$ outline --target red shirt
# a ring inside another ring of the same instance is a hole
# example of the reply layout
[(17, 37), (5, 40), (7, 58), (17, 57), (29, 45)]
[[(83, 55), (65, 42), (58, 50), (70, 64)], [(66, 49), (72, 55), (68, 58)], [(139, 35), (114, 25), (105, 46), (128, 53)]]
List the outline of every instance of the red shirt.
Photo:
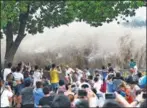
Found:
[(101, 87), (100, 91), (104, 93), (106, 93), (106, 82), (104, 82), (101, 86)]

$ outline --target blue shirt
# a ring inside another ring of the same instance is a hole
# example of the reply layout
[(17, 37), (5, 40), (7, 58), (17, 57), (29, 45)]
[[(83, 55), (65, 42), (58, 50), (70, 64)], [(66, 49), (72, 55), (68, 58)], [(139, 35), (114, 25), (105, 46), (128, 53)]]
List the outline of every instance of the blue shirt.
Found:
[(113, 82), (108, 82), (107, 85), (107, 92), (112, 93), (113, 91)]
[(42, 88), (37, 88), (35, 89), (34, 89), (33, 93), (34, 99), (34, 103), (36, 108), (39, 104), (40, 99), (44, 96), (44, 94)]
[(107, 73), (106, 71), (102, 71), (102, 75), (104, 79), (106, 79)]

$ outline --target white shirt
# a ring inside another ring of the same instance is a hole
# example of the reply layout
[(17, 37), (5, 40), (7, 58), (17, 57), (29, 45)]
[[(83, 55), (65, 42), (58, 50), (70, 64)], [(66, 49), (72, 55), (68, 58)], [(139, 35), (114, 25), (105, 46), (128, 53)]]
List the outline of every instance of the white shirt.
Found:
[(86, 76), (90, 76), (91, 75), (89, 71), (87, 71), (86, 74)]
[(97, 93), (101, 93), (100, 90), (101, 86), (103, 82), (100, 80), (99, 81), (94, 83), (94, 87), (97, 91)]
[(41, 73), (39, 71), (35, 71), (33, 75), (34, 81), (33, 85), (35, 86), (37, 81), (41, 81)]
[[(1, 94), (1, 98), (0, 98), (1, 100), (0, 100), (0, 107), (9, 107), (10, 106), (9, 98), (11, 98), (13, 96), (13, 93), (9, 91), (6, 89), (4, 91), (1, 89), (1, 92), (2, 94)], [(3, 92), (2, 92), (3, 91)]]
[(79, 69), (77, 69), (78, 77), (78, 81), (80, 81), (83, 76), (83, 71)]
[(68, 77), (68, 74), (72, 74), (70, 73), (75, 72), (72, 68), (68, 68), (66, 71), (66, 77)]
[(6, 68), (4, 69), (4, 73), (3, 76), (5, 82), (6, 80), (7, 75), (11, 73), (11, 69), (9, 68)]
[(14, 72), (13, 75), (15, 80), (23, 80), (24, 78), (23, 74), (19, 72)]
[(137, 65), (136, 64), (134, 67), (135, 72), (134, 73), (136, 76), (138, 69)]
[(91, 107), (95, 108), (99, 106), (98, 103), (98, 99), (95, 95), (95, 97), (90, 98), (89, 103), (89, 107)]

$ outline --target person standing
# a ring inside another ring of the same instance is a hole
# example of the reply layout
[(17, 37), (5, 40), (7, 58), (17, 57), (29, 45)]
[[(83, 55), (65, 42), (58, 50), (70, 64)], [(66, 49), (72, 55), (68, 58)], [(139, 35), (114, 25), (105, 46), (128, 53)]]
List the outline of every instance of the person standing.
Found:
[(43, 86), (43, 85), (41, 81), (37, 81), (36, 83), (36, 87), (33, 92), (34, 98), (34, 104), (35, 108), (37, 108), (39, 106), (39, 102), (42, 97), (44, 96), (43, 89), (42, 90)]
[(32, 83), (31, 79), (28, 79), (24, 81), (25, 88), (22, 89), (20, 93), (21, 103), (22, 107), (20, 108), (33, 108), (34, 106), (34, 100), (33, 93), (34, 87), (32, 87)]
[(6, 79), (7, 75), (11, 73), (11, 71), (12, 63), (8, 63), (7, 68), (4, 69), (3, 78), (4, 81), (6, 81)]
[(67, 65), (66, 67), (66, 71), (65, 75), (66, 73), (65, 77), (68, 82), (68, 83), (72, 83), (73, 81), (72, 77), (72, 73), (76, 72), (75, 71)]
[(0, 77), (0, 108), (9, 108), (10, 107), (10, 103), (12, 99), (13, 94), (10, 86), (4, 84), (4, 82)]
[(56, 65), (54, 64), (52, 64), (52, 67), (50, 71), (50, 80), (52, 88), (52, 90), (56, 92), (58, 88), (59, 84), (59, 73), (62, 73), (56, 69)]
[(107, 70), (106, 70), (105, 66), (102, 66), (102, 75), (103, 79), (106, 79), (107, 74)]
[(39, 69), (37, 65), (36, 64), (35, 69), (33, 76), (34, 81), (33, 86), (36, 86), (36, 82), (39, 81), (41, 81), (41, 72), (40, 74)]

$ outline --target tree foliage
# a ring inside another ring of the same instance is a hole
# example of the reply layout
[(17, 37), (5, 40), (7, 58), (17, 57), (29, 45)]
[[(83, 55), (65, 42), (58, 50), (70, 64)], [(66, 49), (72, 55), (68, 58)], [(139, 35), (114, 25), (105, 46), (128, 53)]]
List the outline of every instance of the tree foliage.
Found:
[(77, 21), (81, 21), (82, 20), (88, 23), (93, 26), (102, 26), (102, 24), (106, 22), (109, 23), (113, 21), (113, 20), (117, 20), (117, 17), (120, 16), (124, 20), (126, 20), (125, 17), (132, 16), (136, 15), (135, 14), (135, 10), (140, 7), (144, 5), (144, 2), (142, 1), (122, 1), (124, 0), (110, 1), (105, 0), (98, 1), (89, 0), (85, 1), (70, 1), (67, 3), (69, 7), (69, 11), (73, 11), (71, 12), (74, 13), (75, 17), (76, 17)]
[(108, 23), (114, 20), (114, 19), (117, 20), (117, 16), (121, 15), (125, 16), (120, 18), (125, 19), (124, 17), (130, 16), (134, 16), (135, 14), (135, 9), (139, 8), (139, 7), (144, 5), (144, 2), (140, 1), (121, 1), (123, 0), (117, 1), (103, 1), (105, 0), (97, 1), (88, 0), (86, 1), (77, 1), (79, 0), (71, 1), (73, 0), (65, 1), (21, 1), (13, 0), (11, 1), (1, 1), (1, 28), (3, 28), (7, 25), (8, 21), (13, 23), (13, 33), (16, 34), (18, 33), (19, 23), (20, 14), (22, 14), (26, 12), (28, 8), (28, 4), (29, 6), (29, 16), (27, 20), (26, 32), (27, 31), (29, 32), (27, 33), (35, 34), (38, 32), (42, 33), (45, 26), (46, 27), (56, 27), (61, 25), (62, 24), (66, 24), (73, 21), (74, 19), (78, 21), (82, 20), (92, 25), (93, 26), (101, 26), (103, 22), (104, 23), (106, 22)]

